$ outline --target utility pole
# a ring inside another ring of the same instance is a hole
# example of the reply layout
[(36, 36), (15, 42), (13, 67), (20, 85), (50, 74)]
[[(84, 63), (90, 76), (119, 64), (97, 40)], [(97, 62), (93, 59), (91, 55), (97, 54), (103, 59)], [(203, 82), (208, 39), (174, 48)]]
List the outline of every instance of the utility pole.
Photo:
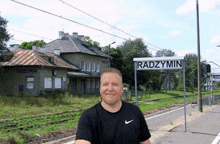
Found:
[(112, 44), (116, 43), (114, 42), (110, 44), (109, 43), (108, 52), (108, 68), (110, 68), (110, 48), (111, 44)]
[(197, 18), (197, 47), (198, 57), (197, 61), (198, 73), (198, 108), (200, 112), (203, 112), (202, 104), (201, 89), (201, 73), (200, 58), (200, 40), (199, 25), (199, 11), (198, 0), (196, 2)]

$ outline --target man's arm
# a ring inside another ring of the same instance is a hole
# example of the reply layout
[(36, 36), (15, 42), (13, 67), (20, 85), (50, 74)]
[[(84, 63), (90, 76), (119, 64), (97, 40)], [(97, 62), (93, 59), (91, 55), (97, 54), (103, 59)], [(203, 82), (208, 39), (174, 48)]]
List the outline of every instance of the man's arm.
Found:
[(142, 144), (151, 144), (149, 139), (143, 142), (140, 143)]
[(91, 144), (89, 141), (85, 140), (76, 140), (74, 144)]

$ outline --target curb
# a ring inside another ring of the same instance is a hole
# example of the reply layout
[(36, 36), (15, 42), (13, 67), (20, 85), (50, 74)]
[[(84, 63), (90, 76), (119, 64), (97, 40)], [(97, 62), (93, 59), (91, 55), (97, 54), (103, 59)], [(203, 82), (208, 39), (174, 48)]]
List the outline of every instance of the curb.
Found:
[(44, 143), (42, 144), (60, 144), (74, 140), (75, 140), (76, 135), (71, 136), (60, 139), (56, 140)]

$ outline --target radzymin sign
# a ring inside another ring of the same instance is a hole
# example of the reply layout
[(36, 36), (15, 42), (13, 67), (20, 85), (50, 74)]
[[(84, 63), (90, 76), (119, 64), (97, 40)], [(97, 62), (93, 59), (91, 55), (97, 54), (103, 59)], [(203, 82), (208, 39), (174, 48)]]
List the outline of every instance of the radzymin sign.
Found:
[(133, 60), (137, 62), (137, 70), (157, 70), (168, 69), (166, 70), (171, 69), (182, 69), (183, 67), (183, 61), (184, 57), (161, 57), (155, 58), (156, 57), (152, 58), (133, 58), (135, 59)]
[(187, 132), (186, 119), (186, 111), (185, 88), (185, 66), (184, 57), (154, 57), (152, 58), (135, 58), (133, 59), (134, 63), (135, 83), (135, 88), (136, 106), (137, 104), (137, 70), (164, 70), (179, 69), (183, 69), (183, 74), (184, 92), (184, 107), (185, 125), (185, 132)]

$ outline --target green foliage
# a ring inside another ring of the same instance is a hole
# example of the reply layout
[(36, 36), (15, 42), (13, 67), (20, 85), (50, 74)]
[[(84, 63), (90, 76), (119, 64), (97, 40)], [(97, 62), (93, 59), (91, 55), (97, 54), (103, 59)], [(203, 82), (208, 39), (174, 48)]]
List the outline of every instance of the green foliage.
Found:
[(220, 88), (220, 82), (217, 82), (217, 87)]
[(95, 41), (94, 40), (93, 44), (95, 47), (99, 47), (100, 43)]
[(85, 36), (84, 39), (87, 44), (92, 45), (92, 41), (89, 36)]
[[(168, 82), (171, 77), (172, 77), (173, 81), (176, 82), (176, 77), (172, 70), (162, 70), (164, 71), (159, 71), (157, 72), (157, 76), (153, 78), (155, 79), (154, 82), (156, 81), (156, 85), (154, 83), (153, 88), (154, 90), (155, 88), (155, 86), (158, 87), (159, 91), (162, 86), (166, 88), (164, 89), (168, 89), (165, 87), (168, 86)], [(175, 52), (171, 51), (173, 50), (165, 49), (163, 49), (156, 52), (156, 57), (170, 57), (175, 56)]]
[(32, 46), (40, 46), (41, 47), (45, 45), (46, 43), (42, 40), (38, 41), (40, 40), (35, 40), (37, 41), (29, 42), (23, 42), (19, 47), (19, 48), (26, 49), (32, 49)]
[[(133, 58), (138, 57), (150, 57), (152, 56), (141, 38), (136, 39), (131, 41), (131, 40), (125, 42), (121, 45), (117, 47), (115, 51), (117, 53), (117, 57), (114, 62), (113, 60), (111, 63), (111, 65), (117, 68), (122, 72), (123, 78), (123, 82), (128, 83), (130, 86), (130, 90), (132, 85), (134, 85), (134, 65)], [(147, 81), (149, 80), (149, 71), (141, 71), (143, 72), (139, 72), (137, 76), (138, 84), (142, 85)]]
[(129, 87), (128, 88), (130, 87), (129, 84), (125, 83), (123, 83), (124, 88), (125, 87)]
[(156, 52), (156, 57), (169, 56), (175, 56), (175, 52), (172, 52), (174, 51), (167, 49), (169, 50), (165, 49), (163, 49)]
[[(190, 53), (185, 55), (185, 61), (187, 62), (185, 66), (185, 79), (187, 92), (189, 90), (194, 91), (197, 86), (198, 88), (197, 79), (198, 74), (197, 67), (197, 55), (192, 53)], [(206, 79), (205, 66), (205, 62), (203, 61), (199, 64), (201, 64), (201, 85), (203, 85), (205, 83)], [(178, 72), (176, 73), (178, 76), (178, 82), (179, 84), (183, 83), (183, 74), (182, 70), (178, 70)]]
[(146, 87), (142, 85), (139, 85), (139, 89), (143, 90), (141, 91), (146, 91)]
[(7, 52), (7, 43), (12, 36), (9, 34), (8, 33), (6, 27), (7, 29), (7, 25), (8, 21), (0, 15), (0, 57), (6, 50)]
[(176, 91), (183, 91), (184, 90), (184, 86), (183, 83), (179, 83), (176, 89)]

